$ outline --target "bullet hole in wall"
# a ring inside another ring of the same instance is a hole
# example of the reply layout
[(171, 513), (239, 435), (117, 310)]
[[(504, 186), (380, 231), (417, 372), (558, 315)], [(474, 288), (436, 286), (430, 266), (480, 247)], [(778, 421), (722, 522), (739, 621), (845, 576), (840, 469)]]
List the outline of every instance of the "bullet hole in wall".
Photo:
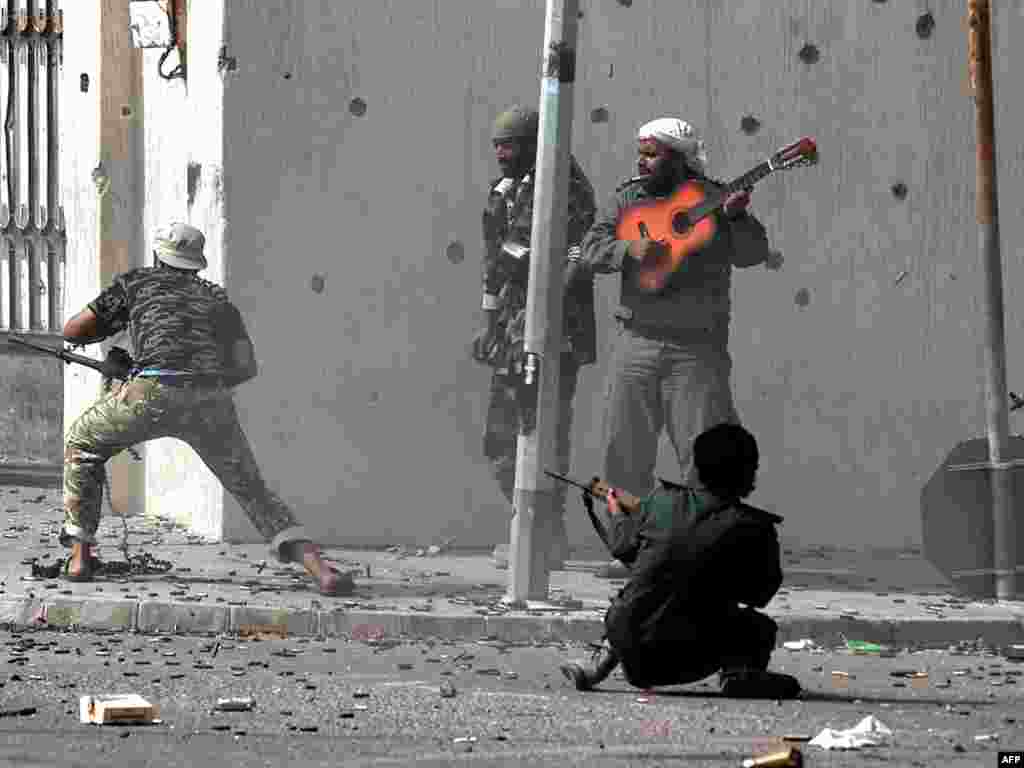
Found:
[(742, 117), (740, 125), (742, 132), (748, 135), (752, 135), (758, 132), (758, 131), (761, 126), (761, 122), (756, 118), (750, 115)]
[(82, 93), (86, 93), (89, 91), (90, 79), (88, 75), (84, 73), (80, 75), (80, 90)]
[(778, 250), (771, 250), (765, 260), (765, 268), (774, 271), (778, 271), (782, 269), (784, 262), (783, 254)]
[(604, 107), (599, 107), (592, 110), (590, 116), (591, 122), (596, 124), (601, 123), (607, 123), (609, 118), (609, 111)]
[(618, 0), (619, 5), (628, 8), (632, 6), (632, 0)]
[(804, 308), (808, 306), (810, 302), (810, 291), (806, 288), (801, 288), (796, 293), (794, 299), (795, 304), (800, 308)]
[(907, 197), (908, 189), (906, 185), (900, 181), (891, 185), (891, 192), (896, 199), (903, 200)]
[(313, 292), (318, 294), (322, 293), (325, 289), (326, 275), (314, 274), (311, 279), (311, 288)]
[(921, 39), (927, 39), (931, 37), (935, 26), (934, 18), (931, 13), (925, 13), (918, 17), (915, 28), (917, 36)]
[(818, 62), (820, 58), (820, 50), (813, 44), (807, 42), (800, 50), (798, 54), (799, 58), (806, 64), (813, 64)]
[(364, 115), (367, 110), (367, 104), (362, 98), (356, 97), (350, 101), (349, 110), (352, 115), (359, 117)]
[(461, 241), (455, 240), (448, 244), (445, 251), (447, 260), (453, 264), (459, 264), (463, 262), (465, 258), (465, 249)]
[(132, 116), (133, 112), (132, 108), (127, 105), (122, 105), (121, 110), (121, 116), (124, 118), (129, 118)]
[(380, 400), (380, 393), (376, 391), (372, 391), (369, 396), (369, 405), (376, 405)]
[(292, 73), (288, 72), (287, 72), (283, 74), (283, 79), (288, 80), (292, 79)]
[(202, 168), (201, 164), (193, 162), (188, 162), (186, 170), (186, 181), (187, 203), (189, 207), (193, 206), (199, 184)]
[(578, 19), (580, 19), (584, 18), (584, 12), (583, 10), (579, 10), (577, 16)]

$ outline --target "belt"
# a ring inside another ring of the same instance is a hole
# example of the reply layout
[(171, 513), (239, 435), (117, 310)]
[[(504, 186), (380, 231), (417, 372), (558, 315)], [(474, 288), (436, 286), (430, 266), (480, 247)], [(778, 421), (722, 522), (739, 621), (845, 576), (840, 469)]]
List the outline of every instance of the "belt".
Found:
[(696, 343), (708, 343), (718, 340), (719, 336), (710, 328), (675, 328), (668, 326), (657, 326), (638, 324), (632, 319), (617, 317), (623, 328), (633, 334), (656, 341), (674, 342), (679, 344)]
[(154, 368), (137, 369), (132, 369), (130, 374), (132, 378), (146, 378), (155, 380), (162, 384), (173, 386), (226, 387), (230, 385), (223, 376), (212, 374), (203, 374), (186, 371), (178, 371)]

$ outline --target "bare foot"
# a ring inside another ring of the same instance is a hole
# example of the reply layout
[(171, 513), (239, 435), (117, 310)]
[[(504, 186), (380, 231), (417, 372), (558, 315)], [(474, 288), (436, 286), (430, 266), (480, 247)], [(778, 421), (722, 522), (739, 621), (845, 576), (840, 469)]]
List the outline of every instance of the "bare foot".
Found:
[(76, 542), (72, 546), (68, 571), (71, 576), (79, 576), (89, 568), (87, 564), (92, 558), (92, 545)]
[(355, 586), (352, 577), (346, 573), (341, 573), (323, 562), (318, 546), (310, 542), (302, 542), (296, 545), (297, 554), (301, 554), (301, 561), (305, 569), (317, 583), (320, 593), (326, 596), (351, 594)]

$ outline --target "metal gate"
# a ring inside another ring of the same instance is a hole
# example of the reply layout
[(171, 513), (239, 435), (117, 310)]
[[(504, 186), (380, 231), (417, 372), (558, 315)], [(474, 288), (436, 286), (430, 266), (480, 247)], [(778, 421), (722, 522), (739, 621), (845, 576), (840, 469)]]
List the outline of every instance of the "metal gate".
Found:
[(0, 0), (0, 113), (3, 117), (3, 129), (0, 133), (0, 319), (0, 331), (60, 333), (63, 321), (63, 289), (66, 253), (66, 238), (59, 173), (59, 96), (62, 70), (63, 0)]

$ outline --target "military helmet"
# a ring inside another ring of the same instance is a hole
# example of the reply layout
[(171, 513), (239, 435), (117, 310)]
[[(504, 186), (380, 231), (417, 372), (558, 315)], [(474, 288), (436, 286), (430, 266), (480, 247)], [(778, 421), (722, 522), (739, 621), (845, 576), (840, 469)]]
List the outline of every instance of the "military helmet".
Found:
[(539, 115), (537, 110), (520, 105), (514, 105), (499, 115), (494, 122), (492, 136), (493, 141), (502, 141), (512, 139), (518, 139), (537, 140), (539, 125)]

